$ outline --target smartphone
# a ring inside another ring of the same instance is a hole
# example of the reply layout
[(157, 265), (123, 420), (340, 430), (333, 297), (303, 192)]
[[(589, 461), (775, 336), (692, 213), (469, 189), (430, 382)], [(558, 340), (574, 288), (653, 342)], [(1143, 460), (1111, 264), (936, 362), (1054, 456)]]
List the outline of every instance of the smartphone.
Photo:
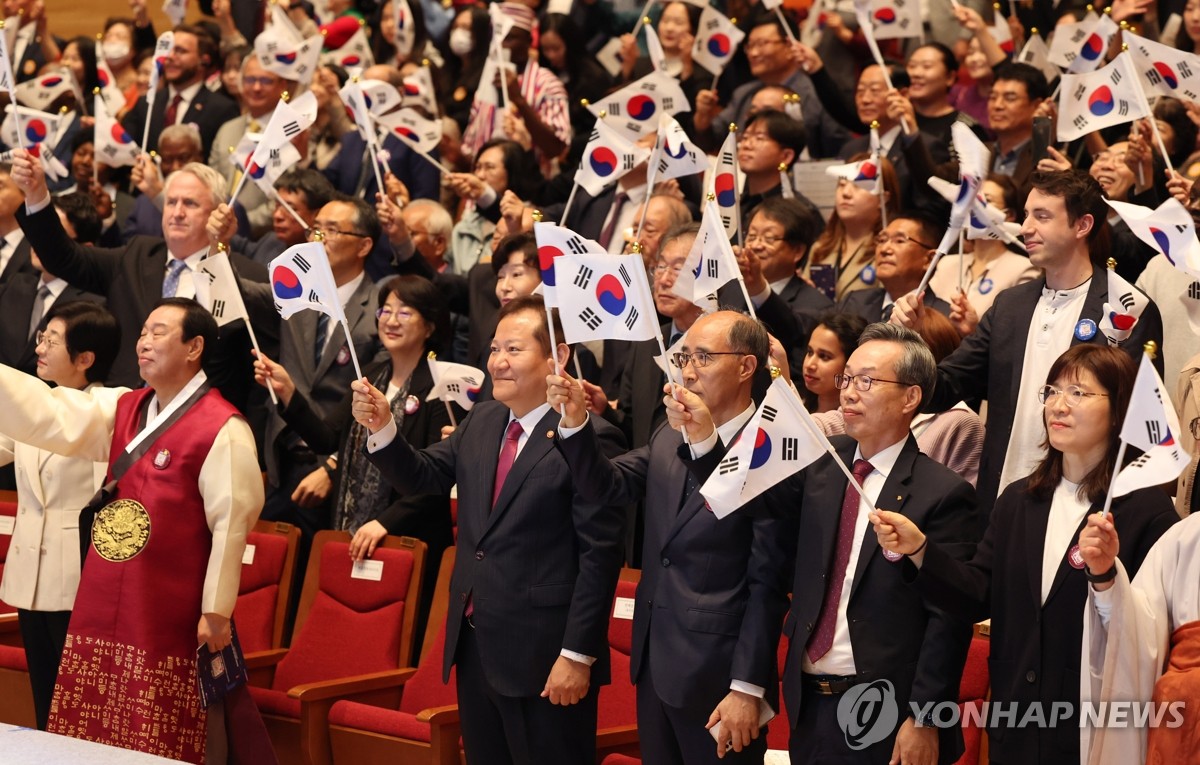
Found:
[(809, 275), (814, 286), (828, 297), (831, 301), (835, 301), (836, 289), (836, 274), (833, 266), (826, 264), (814, 264), (809, 267)]
[(1032, 147), (1032, 156), (1034, 167), (1042, 159), (1048, 156), (1047, 150), (1052, 141), (1051, 128), (1051, 118), (1044, 116), (1040, 116), (1033, 119)]

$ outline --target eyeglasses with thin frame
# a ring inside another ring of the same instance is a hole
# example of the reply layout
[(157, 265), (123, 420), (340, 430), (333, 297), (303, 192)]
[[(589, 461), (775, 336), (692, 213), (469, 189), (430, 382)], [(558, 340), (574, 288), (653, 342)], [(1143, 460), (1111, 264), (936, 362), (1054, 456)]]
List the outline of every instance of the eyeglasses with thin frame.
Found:
[(783, 38), (770, 38), (766, 39), (757, 39), (748, 41), (745, 47), (746, 51), (752, 51), (760, 48), (771, 47), (784, 43)]
[(697, 368), (703, 368), (707, 366), (718, 356), (741, 356), (745, 354), (737, 352), (714, 352), (697, 351), (693, 352), (678, 352), (671, 355), (671, 363), (678, 368), (682, 369), (690, 362)]
[(395, 318), (402, 322), (407, 322), (417, 315), (415, 311), (407, 308), (395, 309), (384, 307), (377, 310), (375, 315), (380, 323), (385, 323), (391, 319)]
[(903, 233), (901, 233), (891, 236), (885, 233), (881, 233), (876, 236), (874, 240), (876, 247), (882, 247), (891, 242), (897, 247), (903, 247), (910, 243), (914, 243), (926, 249), (934, 249), (933, 246), (912, 238)]
[(1038, 400), (1046, 406), (1058, 398), (1061, 394), (1068, 406), (1072, 408), (1079, 406), (1085, 398), (1098, 397), (1109, 397), (1106, 393), (1088, 392), (1075, 385), (1071, 385), (1063, 389), (1047, 384), (1038, 391)]
[(878, 378), (863, 374), (849, 375), (842, 373), (834, 375), (834, 381), (837, 388), (844, 390), (849, 388), (852, 381), (856, 389), (861, 392), (868, 392), (874, 383), (886, 383), (904, 386), (911, 386), (916, 384), (900, 381), (890, 380)]
[(678, 276), (681, 272), (683, 268), (683, 264), (670, 265), (664, 261), (659, 261), (652, 267), (652, 272), (656, 275), (665, 275), (668, 271), (674, 276)]
[(306, 235), (308, 239), (321, 239), (332, 240), (337, 238), (346, 237), (369, 238), (368, 235), (350, 231), (345, 231), (335, 228), (315, 225), (306, 231)]
[(785, 241), (785, 237), (762, 235), (756, 232), (751, 231), (745, 235), (745, 245), (752, 245), (757, 242), (761, 242), (765, 246), (769, 248), (773, 247), (778, 244)]
[(36, 342), (36, 346), (44, 345), (48, 350), (59, 346), (63, 344), (63, 340), (57, 337), (50, 336), (47, 331), (38, 331), (35, 336)]

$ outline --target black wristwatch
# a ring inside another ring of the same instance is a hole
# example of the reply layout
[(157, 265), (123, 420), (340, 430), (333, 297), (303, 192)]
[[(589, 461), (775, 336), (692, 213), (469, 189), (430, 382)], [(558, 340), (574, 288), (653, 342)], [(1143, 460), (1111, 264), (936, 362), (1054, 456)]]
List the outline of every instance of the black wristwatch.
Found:
[(1109, 582), (1115, 579), (1117, 575), (1117, 568), (1115, 564), (1106, 572), (1095, 576), (1088, 568), (1084, 567), (1084, 572), (1087, 579), (1090, 583), (1097, 584)]

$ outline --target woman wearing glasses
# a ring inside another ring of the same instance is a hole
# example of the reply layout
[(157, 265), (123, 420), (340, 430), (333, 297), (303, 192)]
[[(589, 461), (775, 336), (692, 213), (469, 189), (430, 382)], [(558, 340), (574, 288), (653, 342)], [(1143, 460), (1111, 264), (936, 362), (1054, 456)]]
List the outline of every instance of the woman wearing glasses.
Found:
[[(432, 585), (442, 551), (453, 542), (448, 497), (437, 495), (401, 496), (365, 457), (366, 431), (352, 419), (350, 390), (341, 405), (326, 421), (297, 389), (286, 368), (260, 354), (255, 364), (255, 379), (262, 386), (270, 385), (278, 397), (281, 417), (319, 454), (334, 454), (323, 467), (335, 485), (332, 528), (353, 533), (349, 552), (356, 561), (368, 558), (387, 534), (414, 536), (428, 544), (426, 582)], [(377, 312), (379, 338), (389, 357), (364, 367), (364, 376), (387, 395), (400, 431), (412, 445), (423, 448), (441, 439), (441, 428), (450, 424), (450, 417), (443, 402), (425, 400), (433, 384), (426, 358), (427, 351), (441, 347), (450, 322), (441, 291), (431, 282), (415, 275), (393, 277), (380, 285)], [(456, 420), (465, 414), (453, 404)], [(433, 586), (422, 595), (426, 606)]]
[[(1088, 581), (1077, 540), (1089, 514), (1101, 509), (1113, 472), (1120, 431), (1137, 371), (1125, 352), (1106, 346), (1083, 344), (1074, 346), (1055, 361), (1038, 396), (1044, 405), (1047, 453), (1031, 475), (1010, 485), (995, 503), (985, 535), (971, 562), (956, 561), (901, 514), (880, 511), (872, 516), (880, 546), (889, 553), (906, 555), (904, 576), (921, 590), (929, 606), (945, 609), (973, 623), (991, 617), (991, 710), (1015, 710), (1015, 718), (988, 725), (990, 758), (995, 763), (1074, 763), (1080, 761), (1079, 711), (1081, 650)], [(1153, 544), (1178, 518), (1167, 495), (1156, 488), (1139, 490), (1113, 501), (1112, 518), (1122, 537), (1120, 558), (1132, 576)], [(1041, 713), (1048, 722), (1056, 701), (1060, 713), (1053, 725), (1017, 725), (1028, 714)], [(1061, 701), (1072, 706), (1064, 713)]]

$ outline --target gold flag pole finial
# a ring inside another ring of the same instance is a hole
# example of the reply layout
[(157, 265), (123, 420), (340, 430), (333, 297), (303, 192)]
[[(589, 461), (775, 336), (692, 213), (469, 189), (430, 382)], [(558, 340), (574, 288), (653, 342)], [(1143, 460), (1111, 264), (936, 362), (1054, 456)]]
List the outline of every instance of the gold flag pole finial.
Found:
[(1157, 355), (1157, 349), (1158, 347), (1156, 341), (1151, 340), (1144, 344), (1143, 348), (1145, 355), (1153, 361)]

